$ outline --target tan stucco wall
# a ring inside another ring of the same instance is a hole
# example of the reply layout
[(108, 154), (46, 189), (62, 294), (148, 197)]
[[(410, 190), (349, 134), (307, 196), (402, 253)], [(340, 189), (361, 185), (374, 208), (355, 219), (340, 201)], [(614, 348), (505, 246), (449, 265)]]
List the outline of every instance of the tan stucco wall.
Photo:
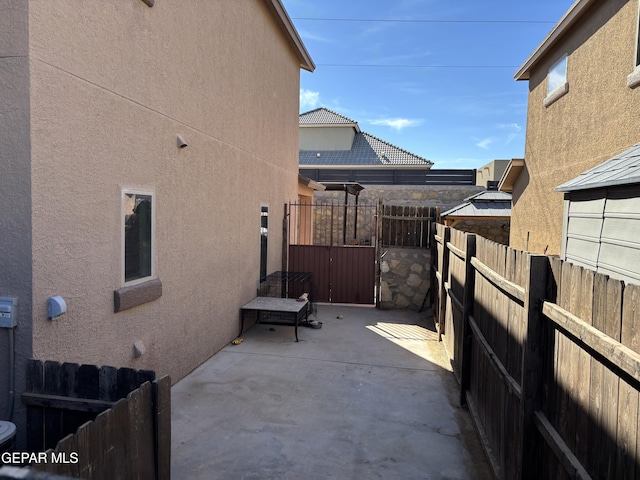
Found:
[(509, 163), (509, 160), (494, 160), (477, 169), (476, 174), (476, 185), (478, 186), (487, 187), (487, 182), (492, 181), (499, 181), (504, 173)]
[[(12, 0), (0, 0), (0, 206), (0, 297), (18, 297), (18, 309), (17, 326), (14, 330), (16, 352), (14, 369), (17, 391), (23, 391), (25, 384), (25, 364), (31, 353), (31, 248), (31, 193), (29, 155), (30, 149), (29, 106), (28, 11), (26, 3)], [(9, 374), (9, 329), (0, 329), (0, 420), (6, 420)], [(18, 416), (23, 409), (20, 398), (16, 396), (14, 404)]]
[(350, 150), (356, 133), (353, 127), (349, 126), (344, 126), (340, 127), (300, 127), (299, 134), (300, 149), (305, 150), (316, 150), (320, 151), (327, 150)]
[[(33, 263), (34, 357), (46, 359), (152, 369), (178, 380), (238, 335), (240, 306), (255, 297), (259, 273), (260, 205), (269, 205), (269, 272), (281, 269), (283, 204), (297, 196), (299, 62), (262, 1), (223, 2), (207, 0), (157, 3), (151, 9), (142, 2), (30, 1), (30, 43), (33, 215)], [(113, 314), (113, 291), (122, 286), (121, 193), (123, 187), (154, 191), (156, 269), (164, 290), (160, 299)], [(46, 298), (59, 294), (67, 300), (68, 313), (52, 322), (46, 319)], [(142, 340), (148, 353), (134, 360), (133, 343)], [(184, 150), (176, 147), (176, 134), (181, 134), (189, 145)]]
[[(562, 229), (563, 194), (554, 191), (555, 187), (630, 147), (640, 140), (637, 123), (640, 109), (640, 88), (630, 89), (627, 85), (627, 76), (634, 70), (637, 39), (638, 3), (626, 0), (612, 0), (596, 3), (570, 32), (566, 39), (553, 49), (531, 73), (525, 153), (526, 167), (514, 185), (510, 243), (512, 247), (542, 253), (548, 244), (548, 254), (559, 254)], [(568, 54), (567, 78), (570, 91), (548, 107), (542, 106), (546, 93), (546, 76), (548, 69), (564, 54)]]

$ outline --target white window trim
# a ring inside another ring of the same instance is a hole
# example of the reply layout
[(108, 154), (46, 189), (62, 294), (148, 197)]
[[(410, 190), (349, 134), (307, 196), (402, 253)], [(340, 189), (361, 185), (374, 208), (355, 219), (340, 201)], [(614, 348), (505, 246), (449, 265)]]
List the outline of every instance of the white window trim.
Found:
[(566, 80), (564, 83), (557, 87), (545, 97), (544, 102), (543, 101), (545, 107), (548, 107), (569, 92), (569, 84)]
[[(121, 211), (120, 219), (121, 239), (121, 285), (126, 286), (131, 286), (141, 284), (156, 278), (156, 230), (155, 226), (156, 222), (156, 198), (154, 190), (133, 188), (121, 188), (121, 195), (120, 203)], [(125, 281), (125, 230), (124, 226), (125, 222), (125, 194), (147, 195), (151, 197), (152, 201), (151, 224), (151, 275), (133, 280)]]

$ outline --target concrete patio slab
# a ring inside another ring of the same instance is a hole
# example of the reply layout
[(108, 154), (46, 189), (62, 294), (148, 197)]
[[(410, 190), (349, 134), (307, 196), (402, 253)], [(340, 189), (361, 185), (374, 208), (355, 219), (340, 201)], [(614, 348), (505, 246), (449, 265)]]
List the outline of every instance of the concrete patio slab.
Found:
[(293, 327), (257, 325), (245, 332), (241, 345), (229, 345), (172, 388), (172, 479), (187, 479), (491, 479), (492, 475), (467, 411), (458, 406), (458, 387), (441, 344), (433, 331), (433, 323), (423, 314), (406, 311), (384, 311), (366, 307), (319, 305), (316, 318), (324, 324), (321, 329), (299, 328), (300, 342), (295, 343)]

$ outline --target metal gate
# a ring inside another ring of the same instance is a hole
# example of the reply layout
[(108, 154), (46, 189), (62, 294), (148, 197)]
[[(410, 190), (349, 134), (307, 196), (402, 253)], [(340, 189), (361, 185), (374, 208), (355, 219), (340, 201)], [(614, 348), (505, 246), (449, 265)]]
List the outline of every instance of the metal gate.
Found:
[(331, 246), (309, 245), (290, 245), (289, 250), (289, 270), (294, 271), (312, 273), (312, 294), (314, 301), (319, 302), (366, 304), (375, 304), (376, 264), (376, 248), (369, 246)]
[(367, 204), (363, 205), (304, 203), (290, 203), (287, 210), (288, 270), (292, 272), (312, 272), (312, 299), (317, 302), (375, 304), (377, 235), (377, 204)]

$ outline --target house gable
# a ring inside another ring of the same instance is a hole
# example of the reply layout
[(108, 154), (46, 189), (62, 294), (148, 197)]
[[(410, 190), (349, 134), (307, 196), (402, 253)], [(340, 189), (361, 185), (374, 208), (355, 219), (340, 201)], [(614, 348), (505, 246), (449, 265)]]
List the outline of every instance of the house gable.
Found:
[(412, 166), (418, 168), (431, 168), (433, 162), (360, 130), (357, 122), (325, 108), (321, 108), (300, 114), (300, 154), (299, 158), (300, 166), (307, 168), (344, 167), (362, 167), (366, 166), (387, 167), (393, 167)]

